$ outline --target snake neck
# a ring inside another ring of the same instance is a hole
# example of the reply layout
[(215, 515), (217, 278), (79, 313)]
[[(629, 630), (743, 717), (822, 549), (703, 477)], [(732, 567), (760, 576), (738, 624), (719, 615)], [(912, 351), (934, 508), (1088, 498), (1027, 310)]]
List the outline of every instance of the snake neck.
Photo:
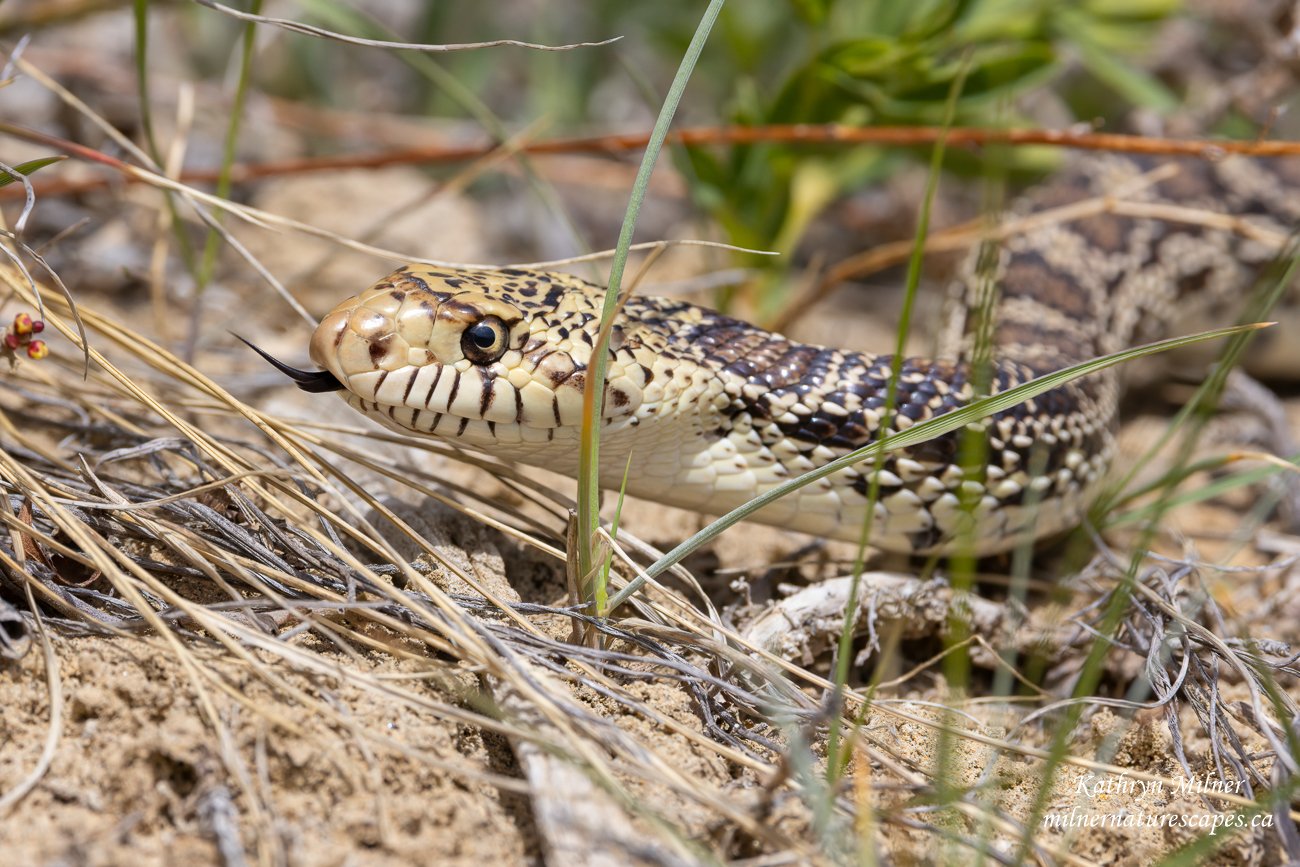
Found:
[[(697, 424), (679, 432), (674, 444), (697, 463), (649, 485), (651, 497), (708, 511), (724, 511), (777, 484), (887, 435), (968, 404), (979, 392), (1001, 392), (1046, 373), (1168, 335), (1174, 327), (1208, 327), (1239, 316), (1242, 298), (1300, 216), (1300, 203), (1286, 191), (1300, 183), (1300, 163), (1291, 161), (1267, 167), (1243, 160), (1160, 162), (1105, 155), (1078, 163), (1018, 204), (1006, 221), (1016, 231), (989, 257), (969, 256), (956, 287), (959, 315), (947, 359), (906, 358), (899, 363), (891, 404), (892, 357), (802, 344), (700, 308), (657, 310), (653, 298), (628, 309), (627, 321), (651, 325), (643, 336), (633, 326), (627, 337), (650, 347), (677, 371), (705, 372), (716, 384)], [(1070, 383), (994, 416), (978, 426), (987, 436), (975, 464), (963, 452), (962, 430), (886, 456), (879, 468), (856, 468), (764, 512), (760, 521), (855, 539), (873, 482), (879, 487), (872, 541), (882, 547), (917, 552), (943, 551), (958, 532), (959, 512), (982, 513), (976, 551), (1003, 550), (1017, 538), (1054, 532), (1077, 522), (1109, 465), (1120, 386), (1119, 374), (1111, 370)], [(991, 324), (981, 339), (975, 324), (981, 309)]]

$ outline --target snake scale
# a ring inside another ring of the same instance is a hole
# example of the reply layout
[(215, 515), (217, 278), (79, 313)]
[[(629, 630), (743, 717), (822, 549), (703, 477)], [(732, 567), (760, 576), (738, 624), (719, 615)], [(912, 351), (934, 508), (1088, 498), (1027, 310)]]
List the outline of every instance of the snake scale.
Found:
[[(947, 359), (906, 358), (901, 364), (895, 412), (885, 415), (891, 356), (803, 344), (685, 301), (633, 295), (616, 320), (611, 338), (601, 440), (601, 484), (618, 488), (630, 457), (629, 494), (716, 515), (890, 432), (962, 406), (976, 396), (969, 339)], [(1163, 335), (1188, 308), (1223, 318), (1279, 249), (1259, 235), (1285, 236), (1300, 219), (1300, 162), (1233, 159), (1165, 162), (1109, 154), (1079, 160), (1013, 206), (1012, 218), (1110, 195), (1144, 207), (1154, 216), (1101, 208), (1077, 220), (1047, 220), (1003, 241), (992, 260), (970, 254), (955, 294), (969, 302), (991, 275), (997, 299), (991, 330), (990, 386), (999, 392), (1048, 372)], [(496, 456), (567, 473), (576, 471), (584, 379), (595, 341), (604, 289), (565, 274), (523, 270), (452, 270), (408, 265), (340, 304), (321, 321), (311, 341), (311, 357), (323, 370), (311, 373), (280, 366), (309, 391), (340, 390), (351, 407), (395, 430), (440, 437)], [(867, 516), (872, 472), (878, 482), (870, 542), (881, 549), (922, 554), (950, 552), (959, 537), (977, 553), (997, 552), (1078, 523), (1113, 455), (1120, 376), (1112, 370), (1075, 381), (986, 420), (987, 459), (974, 466), (961, 459), (961, 430), (829, 476), (760, 511), (753, 520), (830, 537), (857, 539)]]

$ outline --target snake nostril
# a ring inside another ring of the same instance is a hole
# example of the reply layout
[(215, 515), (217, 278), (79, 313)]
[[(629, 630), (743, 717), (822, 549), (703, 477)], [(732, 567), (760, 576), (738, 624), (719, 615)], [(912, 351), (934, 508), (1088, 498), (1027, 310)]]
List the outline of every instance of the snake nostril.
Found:
[(382, 363), (388, 355), (393, 336), (391, 333), (377, 338), (371, 339), (368, 343), (368, 351), (372, 363), (377, 366), (382, 366)]

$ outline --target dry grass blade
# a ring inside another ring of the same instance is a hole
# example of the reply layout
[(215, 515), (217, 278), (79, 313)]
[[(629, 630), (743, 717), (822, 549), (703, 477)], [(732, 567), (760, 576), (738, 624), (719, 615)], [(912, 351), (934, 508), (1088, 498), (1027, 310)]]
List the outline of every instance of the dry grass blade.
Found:
[(242, 21), (273, 26), (296, 33), (348, 44), (385, 49), (440, 53), (504, 46), (511, 46), (543, 51), (561, 51), (604, 46), (618, 41), (623, 37), (615, 37), (597, 42), (587, 42), (562, 45), (548, 45), (508, 39), (501, 39), (474, 43), (432, 44), (411, 43), (376, 40), (350, 36), (293, 20), (253, 14), (229, 7), (211, 0), (192, 0), (197, 4)]

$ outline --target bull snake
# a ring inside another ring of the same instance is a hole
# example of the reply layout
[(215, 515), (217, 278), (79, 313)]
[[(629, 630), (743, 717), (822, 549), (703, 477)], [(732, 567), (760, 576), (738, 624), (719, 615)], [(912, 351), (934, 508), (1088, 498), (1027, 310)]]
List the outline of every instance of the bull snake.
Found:
[[(611, 342), (601, 438), (601, 485), (619, 487), (627, 465), (629, 494), (706, 513), (721, 514), (800, 473), (816, 468), (880, 436), (961, 406), (976, 397), (969, 340), (948, 360), (904, 359), (893, 414), (883, 416), (892, 357), (799, 343), (685, 301), (633, 295), (615, 322)], [(311, 341), (311, 357), (323, 370), (309, 373), (282, 366), (308, 391), (340, 390), (350, 406), (396, 431), (440, 437), (496, 456), (569, 474), (577, 470), (584, 376), (595, 343), (604, 289), (566, 274), (526, 270), (458, 270), (408, 265), (340, 304), (321, 321)], [(959, 537), (976, 553), (992, 553), (1077, 524), (1112, 460), (1120, 379), (1109, 370), (1063, 386), (986, 420), (987, 459), (975, 467), (960, 459), (961, 430), (829, 476), (757, 512), (753, 520), (828, 537), (858, 539), (866, 515), (873, 472), (878, 483), (870, 541), (881, 549), (921, 554), (949, 552)], [(991, 333), (990, 387), (999, 392), (1051, 371), (1161, 335), (1186, 307), (1222, 317), (1277, 247), (1209, 221), (1173, 221), (1102, 211), (1077, 220), (1039, 225), (1002, 243), (990, 265), (970, 255), (958, 283), (959, 311), (969, 310), (982, 275), (991, 275), (998, 297)], [(1012, 214), (1020, 216), (1125, 190), (1125, 201), (1240, 215), (1246, 225), (1284, 235), (1299, 218), (1300, 164), (1282, 161), (1266, 166), (1247, 160), (1181, 161), (1151, 176), (1152, 163), (1116, 154), (1082, 160), (1019, 202)]]

